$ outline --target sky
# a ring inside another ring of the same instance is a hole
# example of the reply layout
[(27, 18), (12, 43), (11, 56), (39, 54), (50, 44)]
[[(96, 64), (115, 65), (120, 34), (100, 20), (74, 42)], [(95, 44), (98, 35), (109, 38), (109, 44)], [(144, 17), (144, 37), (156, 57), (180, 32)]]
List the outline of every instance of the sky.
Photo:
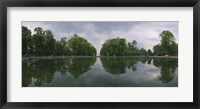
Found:
[(93, 21), (89, 22), (87, 21), (81, 22), (83, 21), (76, 22), (78, 21), (72, 22), (73, 21), (68, 22), (50, 21), (24, 21), (26, 22), (22, 22), (22, 26), (25, 26), (32, 31), (32, 34), (34, 34), (34, 28), (38, 27), (42, 27), (44, 31), (45, 30), (51, 30), (56, 40), (60, 40), (63, 37), (67, 37), (67, 39), (70, 39), (74, 34), (78, 34), (79, 36), (83, 37), (89, 41), (97, 50), (97, 54), (98, 56), (103, 43), (107, 40), (113, 38), (117, 38), (117, 37), (126, 39), (126, 42), (131, 42), (134, 40), (138, 41), (137, 42), (137, 47), (141, 48), (150, 49), (152, 50), (154, 45), (159, 44), (160, 42), (159, 33), (160, 33), (165, 30), (168, 30), (172, 32), (175, 37), (177, 44), (178, 42), (178, 22), (176, 21), (161, 21), (157, 22), (149, 21), (117, 21), (113, 22), (107, 21), (109, 22), (103, 21)]

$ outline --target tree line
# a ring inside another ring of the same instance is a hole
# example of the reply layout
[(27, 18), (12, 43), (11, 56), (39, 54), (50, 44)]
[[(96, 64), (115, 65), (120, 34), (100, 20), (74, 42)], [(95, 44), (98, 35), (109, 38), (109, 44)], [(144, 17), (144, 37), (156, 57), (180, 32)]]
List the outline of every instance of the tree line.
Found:
[(94, 46), (92, 44), (82, 37), (81, 37), (76, 34), (74, 34), (68, 41), (66, 37), (62, 37), (61, 39), (56, 41), (52, 32), (50, 31), (52, 30), (44, 30), (40, 27), (35, 28), (34, 31), (36, 33), (32, 35), (31, 30), (24, 26), (22, 26), (22, 55), (26, 57), (27, 56), (64, 56), (62, 55), (69, 56), (95, 56), (96, 54), (96, 50)]
[(100, 55), (103, 56), (138, 56), (142, 55), (149, 56), (166, 56), (164, 55), (177, 56), (178, 54), (178, 45), (175, 41), (175, 38), (173, 34), (169, 31), (162, 31), (159, 36), (160, 36), (161, 40), (159, 44), (158, 44), (153, 47), (153, 51), (150, 49), (147, 50), (143, 48), (138, 48), (137, 46), (137, 42), (138, 41), (134, 40), (131, 42), (126, 43), (126, 39), (117, 37), (118, 38), (109, 39), (103, 44), (101, 49), (100, 51)]
[[(26, 57), (29, 56), (96, 56), (97, 52), (97, 51), (93, 45), (84, 38), (76, 34), (74, 34), (69, 40), (65, 37), (63, 37), (59, 40), (55, 40), (53, 34), (51, 30), (44, 30), (40, 27), (35, 28), (34, 30), (34, 34), (32, 36), (32, 32), (27, 27), (23, 26), (22, 27), (22, 56)], [(178, 54), (178, 45), (175, 41), (175, 38), (172, 32), (168, 31), (162, 31), (159, 35), (161, 39), (159, 44), (158, 44), (153, 47), (153, 52), (151, 49), (145, 50), (147, 49), (137, 47), (137, 42), (138, 41), (134, 40), (131, 42), (126, 42), (126, 39), (117, 37), (118, 38), (109, 39), (104, 42), (100, 51), (100, 55), (103, 56), (139, 56), (143, 55), (148, 56), (165, 56), (163, 55), (177, 56)]]

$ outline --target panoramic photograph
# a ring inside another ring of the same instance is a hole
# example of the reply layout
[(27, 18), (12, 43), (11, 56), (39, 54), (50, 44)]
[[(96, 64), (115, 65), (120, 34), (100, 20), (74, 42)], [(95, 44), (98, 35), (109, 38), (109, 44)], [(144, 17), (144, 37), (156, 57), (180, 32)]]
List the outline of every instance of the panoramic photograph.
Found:
[(21, 21), (22, 29), (22, 87), (178, 87), (178, 25), (178, 21)]

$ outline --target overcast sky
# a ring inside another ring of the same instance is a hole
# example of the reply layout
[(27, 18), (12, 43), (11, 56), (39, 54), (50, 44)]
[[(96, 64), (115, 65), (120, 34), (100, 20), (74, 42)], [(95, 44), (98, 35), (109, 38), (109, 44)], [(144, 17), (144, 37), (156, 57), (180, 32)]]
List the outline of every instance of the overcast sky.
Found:
[(33, 30), (37, 27), (42, 27), (44, 31), (45, 30), (51, 30), (56, 40), (60, 40), (61, 37), (67, 37), (67, 40), (68, 39), (73, 36), (73, 34), (77, 33), (78, 35), (87, 39), (97, 50), (97, 54), (98, 56), (103, 43), (108, 39), (119, 37), (121, 38), (125, 38), (127, 43), (128, 42), (133, 42), (131, 41), (136, 40), (137, 41), (137, 45), (140, 49), (142, 47), (146, 49), (152, 49), (154, 45), (160, 43), (159, 33), (160, 33), (165, 30), (167, 30), (171, 31), (174, 35), (176, 39), (177, 44), (178, 42), (178, 22), (143, 22), (145, 21), (139, 22), (133, 22), (135, 21), (127, 22), (118, 22), (120, 21), (114, 22), (97, 22), (93, 21), (89, 22), (58, 22), (54, 21), (48, 22), (40, 22), (36, 21), (38, 22), (22, 22), (22, 26), (25, 26), (32, 31), (32, 34), (34, 34)]

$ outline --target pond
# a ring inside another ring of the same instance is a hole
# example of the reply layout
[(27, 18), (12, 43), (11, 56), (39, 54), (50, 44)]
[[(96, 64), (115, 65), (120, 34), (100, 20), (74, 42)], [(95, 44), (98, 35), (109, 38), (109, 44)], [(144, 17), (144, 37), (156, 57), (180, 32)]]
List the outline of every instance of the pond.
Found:
[(147, 58), (149, 59), (141, 58), (111, 58), (109, 57), (101, 58), (71, 58), (57, 59), (35, 60), (27, 60), (22, 62), (22, 87), (178, 87), (178, 59), (155, 59)]

